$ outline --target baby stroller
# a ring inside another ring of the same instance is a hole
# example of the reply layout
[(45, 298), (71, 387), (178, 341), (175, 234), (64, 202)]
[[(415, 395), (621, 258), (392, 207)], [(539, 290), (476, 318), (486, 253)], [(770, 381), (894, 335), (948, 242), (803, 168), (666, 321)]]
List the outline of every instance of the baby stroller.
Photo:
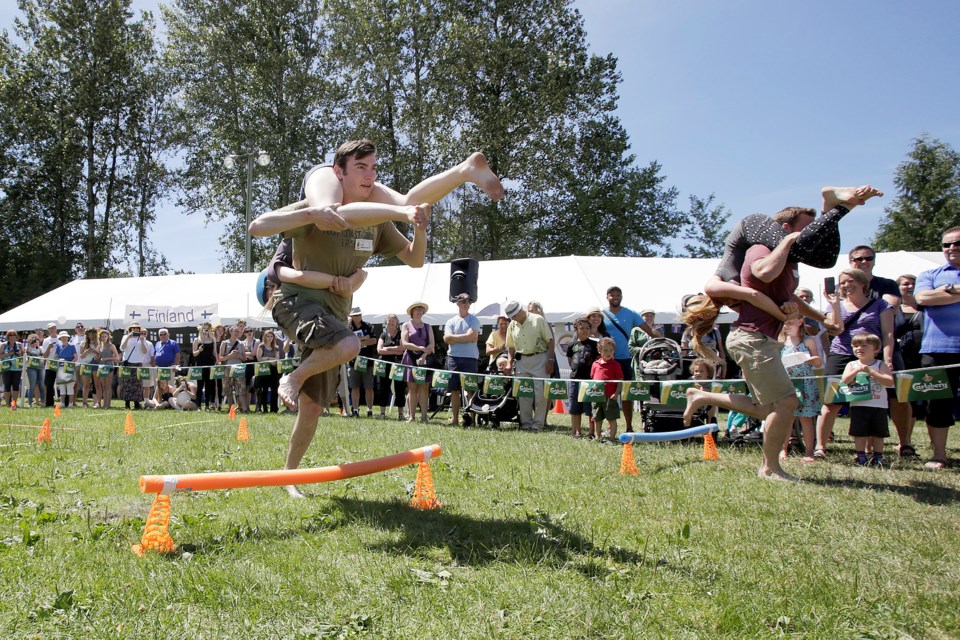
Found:
[(490, 426), (498, 429), (503, 422), (518, 422), (519, 413), (517, 400), (512, 396), (512, 381), (507, 379), (507, 385), (504, 393), (497, 395), (486, 395), (481, 388), (465, 408), (462, 417), (464, 426), (470, 426), (474, 423), (478, 426)]
[[(683, 369), (680, 346), (672, 339), (662, 337), (650, 339), (635, 356), (633, 362), (634, 371), (637, 379), (655, 382), (670, 381), (680, 379)], [(683, 417), (684, 407), (661, 404), (658, 400), (642, 403), (641, 412), (641, 422), (645, 432), (664, 432), (684, 430)], [(692, 426), (705, 424), (706, 416), (706, 409), (697, 412), (692, 421)], [(651, 398), (660, 398), (660, 384), (651, 384)]]

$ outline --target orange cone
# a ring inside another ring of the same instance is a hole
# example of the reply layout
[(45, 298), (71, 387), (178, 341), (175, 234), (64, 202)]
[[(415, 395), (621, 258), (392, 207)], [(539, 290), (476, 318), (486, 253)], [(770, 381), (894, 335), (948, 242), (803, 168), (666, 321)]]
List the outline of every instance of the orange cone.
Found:
[(704, 445), (703, 460), (720, 460), (716, 444), (712, 433), (707, 433), (704, 437)]
[(638, 469), (635, 462), (633, 448), (631, 442), (623, 445), (622, 457), (621, 458), (620, 474), (638, 475)]
[(249, 436), (246, 418), (241, 416), (239, 424), (237, 435), (237, 441), (249, 441)]
[(126, 417), (124, 431), (125, 435), (136, 435), (136, 430), (133, 417), (132, 412), (128, 412)]
[(37, 443), (44, 443), (51, 444), (51, 428), (49, 419), (45, 419), (37, 438)]
[(420, 510), (426, 510), (439, 508), (444, 505), (437, 500), (434, 487), (431, 470), (428, 462), (419, 462), (411, 506)]
[(554, 408), (553, 412), (556, 414), (565, 414), (566, 412), (564, 404), (562, 400), (558, 399), (557, 398)]
[(56, 403), (55, 404), (54, 413), (54, 417), (61, 417), (61, 406), (59, 402), (58, 402)]
[(173, 553), (176, 549), (173, 541), (168, 531), (170, 516), (170, 495), (157, 494), (150, 510), (140, 544), (131, 546), (133, 551), (142, 557), (145, 551), (157, 551), (163, 553)]
[(11, 400), (10, 407), (11, 411), (16, 411), (17, 409), (17, 401), (15, 400)]
[(229, 412), (229, 419), (232, 420), (236, 419), (236, 406), (233, 404), (231, 404)]

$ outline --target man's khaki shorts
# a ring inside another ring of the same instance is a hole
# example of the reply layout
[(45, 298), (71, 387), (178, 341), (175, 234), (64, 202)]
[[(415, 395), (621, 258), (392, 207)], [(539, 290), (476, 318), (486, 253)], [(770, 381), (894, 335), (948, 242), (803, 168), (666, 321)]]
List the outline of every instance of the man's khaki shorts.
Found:
[[(314, 349), (328, 348), (343, 340), (352, 338), (355, 334), (346, 325), (345, 321), (332, 314), (325, 306), (311, 299), (295, 294), (283, 296), (278, 290), (273, 311), (273, 318), (288, 337), (294, 339), (302, 349), (302, 359), (306, 359)], [(340, 367), (335, 367), (309, 378), (303, 385), (301, 393), (326, 407), (332, 400), (336, 392)]]
[(741, 368), (745, 380), (752, 394), (754, 404), (759, 405), (771, 404), (795, 394), (794, 386), (781, 361), (782, 343), (761, 333), (734, 328), (729, 334), (726, 341), (727, 351), (736, 364)]

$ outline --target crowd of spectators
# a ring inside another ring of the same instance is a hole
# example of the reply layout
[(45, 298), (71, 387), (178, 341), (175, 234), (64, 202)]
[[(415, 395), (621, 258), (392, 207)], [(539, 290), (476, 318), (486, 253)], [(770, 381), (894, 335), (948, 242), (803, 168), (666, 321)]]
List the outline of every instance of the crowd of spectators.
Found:
[[(241, 321), (231, 327), (203, 323), (183, 350), (164, 327), (150, 335), (134, 321), (116, 342), (108, 329), (76, 325), (72, 334), (53, 323), (32, 332), (7, 331), (0, 350), (4, 402), (10, 406), (109, 408), (117, 401), (132, 409), (225, 410), (232, 405), (240, 412), (278, 412), (279, 361), (295, 357), (295, 345), (271, 328), (259, 333)], [(368, 417), (386, 418), (393, 408), (399, 420), (429, 420), (431, 378), (417, 379), (413, 368), (450, 371), (451, 425), (459, 424), (463, 400), (460, 374), (482, 371), (536, 379), (534, 397), (518, 397), (520, 428), (542, 430), (551, 404), (543, 392), (543, 380), (559, 376), (556, 338), (539, 302), (508, 302), (480, 348), (482, 326), (470, 312), (471, 299), (465, 294), (456, 299), (457, 312), (438, 333), (423, 319), (429, 306), (419, 300), (407, 307), (408, 322), (389, 314), (381, 331), (363, 320), (361, 309), (353, 307), (348, 323), (361, 342), (361, 356), (373, 361), (408, 365), (403, 377), (374, 375), (374, 366), (362, 370), (350, 365), (346, 379), (352, 416), (359, 417), (363, 405)], [(788, 320), (781, 335), (782, 355), (790, 376), (801, 380), (797, 412), (805, 463), (824, 458), (833, 434), (833, 423), (845, 405), (835, 400), (826, 404), (814, 376), (837, 376), (867, 368), (853, 338), (863, 333), (878, 336), (878, 358), (889, 372), (919, 368), (927, 359), (922, 358), (924, 307), (913, 293), (918, 277), (906, 273), (894, 281), (872, 275), (877, 255), (870, 246), (858, 246), (848, 253), (849, 267), (839, 272), (837, 292), (824, 292), (827, 317), (842, 320), (842, 330), (828, 332), (815, 320)], [(613, 285), (606, 291), (607, 308), (589, 307), (572, 325), (576, 337), (564, 348), (571, 379), (568, 405), (574, 437), (583, 437), (583, 415), (588, 415), (590, 439), (613, 441), (621, 416), (627, 431), (632, 431), (634, 402), (622, 402), (608, 381), (633, 381), (637, 355), (651, 339), (665, 337), (652, 309), (636, 312), (622, 305), (622, 289)], [(693, 344), (689, 329), (676, 336), (684, 361), (684, 378), (724, 380), (730, 368), (719, 327)], [(926, 417), (926, 406), (899, 401), (891, 388), (885, 405), (898, 433), (900, 457), (916, 457), (911, 438), (916, 419)], [(608, 392), (606, 402), (585, 403), (578, 400), (580, 382), (591, 379), (607, 381)], [(704, 294), (691, 294), (677, 301), (680, 310), (699, 303)], [(810, 286), (796, 290), (799, 299), (812, 304), (814, 297)], [(196, 380), (187, 375), (190, 366), (200, 369)], [(119, 378), (120, 366), (134, 374)], [(889, 388), (886, 373), (878, 378)]]
[[(131, 323), (117, 342), (107, 327), (89, 328), (78, 322), (72, 334), (51, 322), (45, 328), (30, 332), (7, 331), (0, 346), (0, 362), (4, 403), (10, 407), (47, 407), (109, 409), (118, 401), (128, 409), (227, 410), (232, 404), (239, 412), (278, 412), (277, 390), (280, 360), (293, 360), (295, 348), (289, 341), (281, 342), (272, 328), (259, 334), (242, 320), (230, 327), (205, 323), (197, 328), (195, 340), (182, 350), (167, 328), (161, 328), (149, 335), (138, 322)], [(196, 372), (197, 380), (191, 379), (191, 371)]]

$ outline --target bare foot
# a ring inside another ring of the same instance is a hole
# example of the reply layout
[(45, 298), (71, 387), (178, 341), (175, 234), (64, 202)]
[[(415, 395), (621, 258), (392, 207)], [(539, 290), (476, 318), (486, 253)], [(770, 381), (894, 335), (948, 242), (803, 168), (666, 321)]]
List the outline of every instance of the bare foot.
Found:
[(287, 492), (290, 497), (293, 498), (302, 499), (306, 498), (306, 495), (299, 491), (299, 489), (294, 485), (287, 485), (283, 487)]
[(824, 187), (821, 191), (823, 202), (822, 210), (826, 212), (830, 210), (839, 204), (848, 208), (852, 208), (859, 205), (863, 205), (865, 201), (873, 197), (882, 197), (883, 193), (869, 185), (864, 185), (859, 187), (836, 187), (830, 186)]
[(297, 410), (297, 399), (300, 391), (299, 387), (289, 380), (291, 377), (288, 373), (280, 378), (278, 389), (278, 396), (288, 410), (293, 411)]
[(780, 469), (773, 470), (765, 467), (761, 467), (758, 472), (758, 477), (763, 479), (787, 482), (800, 482), (799, 478), (791, 475)]
[(691, 424), (693, 416), (699, 408), (707, 404), (706, 393), (694, 387), (689, 387), (686, 392), (687, 402), (686, 408), (683, 414), (683, 425), (689, 427)]
[(466, 170), (471, 182), (476, 184), (494, 201), (500, 201), (504, 196), (504, 191), (500, 180), (490, 168), (486, 158), (481, 152), (474, 152), (465, 162), (466, 166)]

